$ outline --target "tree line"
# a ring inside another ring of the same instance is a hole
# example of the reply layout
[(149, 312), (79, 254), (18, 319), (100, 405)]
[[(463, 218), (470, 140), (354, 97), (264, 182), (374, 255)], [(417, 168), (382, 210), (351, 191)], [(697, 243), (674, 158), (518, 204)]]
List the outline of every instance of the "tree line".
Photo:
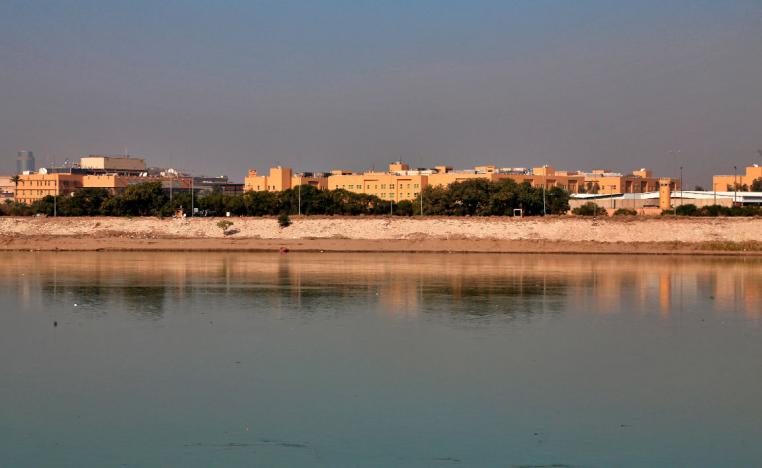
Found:
[[(666, 216), (714, 217), (726, 216), (737, 217), (762, 216), (762, 208), (758, 206), (733, 206), (729, 207), (720, 205), (710, 205), (699, 207), (694, 204), (685, 204), (677, 206), (675, 209), (666, 210), (662, 210), (661, 215)], [(573, 209), (572, 214), (580, 216), (607, 216), (607, 210), (593, 202), (588, 202)], [(624, 208), (619, 208), (612, 214), (615, 216), (633, 216), (637, 215), (637, 211), (632, 209)]]
[(133, 185), (114, 195), (102, 188), (83, 188), (68, 196), (48, 196), (30, 205), (7, 201), (0, 209), (2, 215), (27, 216), (39, 215), (76, 216), (173, 216), (180, 208), (189, 213), (192, 206), (202, 212), (220, 216), (228, 212), (236, 216), (272, 216), (285, 214), (322, 215), (378, 215), (391, 214), (400, 216), (425, 215), (456, 216), (497, 216), (514, 215), (514, 209), (521, 209), (524, 215), (562, 214), (569, 210), (569, 193), (557, 187), (544, 190), (526, 183), (518, 184), (511, 180), (492, 181), (475, 179), (454, 183), (446, 187), (425, 187), (415, 199), (396, 202), (385, 200), (372, 195), (352, 192), (343, 189), (323, 190), (307, 185), (279, 192), (250, 191), (240, 195), (230, 195), (214, 192), (192, 199), (189, 192), (175, 192), (171, 197), (158, 181)]

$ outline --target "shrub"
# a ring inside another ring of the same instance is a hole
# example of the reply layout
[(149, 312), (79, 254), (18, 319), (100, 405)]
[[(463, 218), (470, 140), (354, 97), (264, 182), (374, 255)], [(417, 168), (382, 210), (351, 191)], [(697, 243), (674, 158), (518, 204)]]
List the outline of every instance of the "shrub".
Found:
[(288, 214), (284, 213), (282, 213), (278, 218), (278, 222), (280, 226), (280, 227), (285, 228), (291, 225), (292, 224)]
[(699, 211), (696, 205), (692, 204), (684, 204), (686, 205), (681, 205), (677, 207), (674, 211), (676, 215), (683, 216), (699, 216)]
[(606, 210), (599, 206), (595, 203), (591, 202), (587, 202), (579, 207), (573, 209), (572, 212), (574, 215), (583, 216), (595, 216), (601, 214), (605, 214)]
[(222, 230), (224, 235), (228, 234), (227, 233), (228, 228), (232, 226), (234, 223), (228, 220), (222, 220), (216, 223), (216, 225)]
[(616, 210), (613, 214), (615, 216), (635, 216), (638, 214), (636, 210), (632, 209), (625, 208), (621, 208)]

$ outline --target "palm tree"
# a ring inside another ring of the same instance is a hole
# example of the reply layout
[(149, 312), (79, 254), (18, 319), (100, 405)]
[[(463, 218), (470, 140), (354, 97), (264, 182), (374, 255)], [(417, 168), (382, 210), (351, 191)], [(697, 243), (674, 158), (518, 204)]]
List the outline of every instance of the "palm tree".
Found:
[(14, 194), (14, 199), (17, 199), (18, 186), (20, 179), (19, 175), (15, 175), (10, 178), (10, 179), (14, 184), (15, 185)]

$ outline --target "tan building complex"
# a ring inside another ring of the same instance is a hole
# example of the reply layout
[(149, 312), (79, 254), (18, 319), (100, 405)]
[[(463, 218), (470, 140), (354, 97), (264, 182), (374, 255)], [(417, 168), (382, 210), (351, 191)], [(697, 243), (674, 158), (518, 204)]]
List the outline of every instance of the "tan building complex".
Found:
[(422, 187), (427, 185), (431, 171), (410, 170), (406, 163), (396, 162), (389, 165), (389, 172), (369, 172), (357, 174), (339, 170), (334, 170), (328, 178), (328, 190), (342, 189), (357, 193), (363, 193), (373, 195), (385, 200), (399, 201), (416, 199)]
[[(660, 191), (660, 179), (653, 176), (652, 171), (645, 169), (634, 171), (630, 174), (625, 174), (610, 172), (602, 169), (598, 169), (584, 174), (585, 188), (585, 192), (590, 193), (610, 194), (625, 193), (642, 193)], [(679, 181), (673, 181), (674, 189), (679, 190), (680, 186)]]
[(328, 180), (326, 176), (321, 174), (305, 173), (299, 173), (294, 175), (291, 168), (284, 168), (279, 166), (270, 168), (269, 175), (258, 175), (257, 170), (249, 170), (244, 180), (244, 191), (284, 191), (300, 185), (311, 185), (321, 189), (328, 188)]
[(600, 170), (587, 173), (572, 171), (560, 171), (551, 166), (534, 167), (530, 170), (525, 168), (500, 168), (493, 165), (481, 165), (469, 170), (454, 170), (449, 166), (436, 166), (431, 169), (411, 169), (408, 164), (398, 161), (389, 165), (387, 172), (370, 171), (362, 173), (340, 170), (333, 170), (328, 177), (314, 177), (301, 179), (297, 176), (292, 176), (292, 169), (279, 167), (271, 168), (269, 176), (259, 176), (256, 171), (250, 170), (245, 180), (245, 190), (264, 191), (279, 191), (294, 187), (300, 184), (308, 184), (332, 190), (342, 189), (357, 193), (373, 195), (385, 200), (401, 201), (415, 199), (425, 186), (447, 186), (453, 183), (476, 179), (485, 179), (491, 181), (512, 180), (519, 184), (527, 182), (534, 187), (561, 188), (571, 193), (641, 193), (659, 190), (659, 178), (653, 176), (650, 170), (642, 169), (627, 175)]
[(762, 180), (762, 166), (755, 164), (745, 168), (745, 174), (737, 175), (715, 175), (713, 178), (713, 191), (731, 191), (744, 189), (749, 190), (753, 183), (757, 180)]
[(70, 195), (82, 187), (83, 174), (59, 173), (50, 174), (40, 173), (20, 175), (15, 194), (15, 200), (20, 203), (31, 204), (48, 196), (53, 196)]

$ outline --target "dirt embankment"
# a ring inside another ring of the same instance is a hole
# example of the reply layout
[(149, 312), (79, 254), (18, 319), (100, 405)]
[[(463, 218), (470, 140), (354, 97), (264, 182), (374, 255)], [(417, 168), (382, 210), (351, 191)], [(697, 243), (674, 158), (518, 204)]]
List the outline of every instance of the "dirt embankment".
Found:
[(225, 232), (218, 226), (219, 218), (171, 219), (143, 218), (7, 218), (0, 218), (0, 250), (276, 250), (282, 246), (295, 250), (372, 251), (552, 252), (601, 253), (702, 253), (733, 252), (739, 254), (762, 253), (762, 218), (662, 218), (590, 219), (571, 217), (528, 218), (451, 218), (327, 217), (292, 217), (293, 225), (282, 229), (274, 218), (226, 218), (234, 224)]

